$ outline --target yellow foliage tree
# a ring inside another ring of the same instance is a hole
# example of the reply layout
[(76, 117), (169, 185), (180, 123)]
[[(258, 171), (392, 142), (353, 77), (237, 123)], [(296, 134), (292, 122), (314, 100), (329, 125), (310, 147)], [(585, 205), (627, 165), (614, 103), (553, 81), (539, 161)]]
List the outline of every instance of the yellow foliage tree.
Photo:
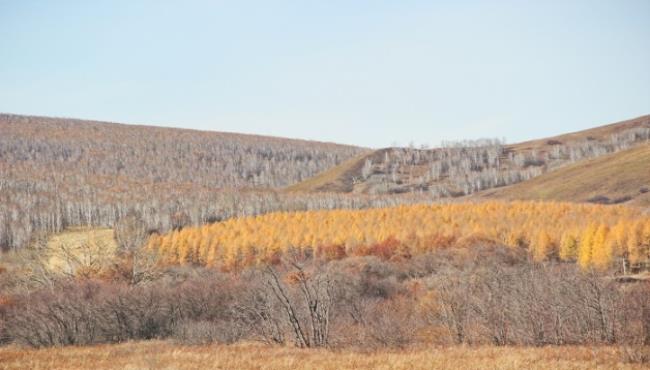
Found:
[(630, 225), (628, 233), (627, 242), (627, 253), (629, 257), (629, 262), (632, 264), (637, 264), (642, 261), (641, 244), (641, 222), (635, 222)]
[(598, 269), (602, 270), (607, 269), (611, 265), (613, 258), (612, 244), (608, 241), (609, 228), (605, 225), (600, 225), (593, 236), (592, 249), (591, 264)]
[(149, 245), (163, 256), (166, 262), (175, 264), (196, 263), (229, 269), (266, 261), (291, 249), (316, 251), (335, 247), (327, 255), (340, 256), (342, 250), (347, 255), (377, 254), (411, 256), (453, 246), (472, 247), (476, 238), (515, 248), (529, 246), (531, 255), (539, 262), (557, 253), (563, 261), (576, 260), (581, 267), (607, 267), (618, 255), (637, 265), (650, 260), (650, 218), (636, 209), (622, 206), (532, 202), (486, 202), (478, 204), (464, 203), (437, 205), (416, 205), (360, 210), (337, 210), (278, 213), (232, 219), (197, 228), (188, 228), (152, 238)]
[(593, 223), (584, 230), (581, 236), (578, 249), (578, 264), (581, 268), (586, 269), (590, 267), (592, 262), (592, 253), (594, 237), (597, 230), (597, 228)]
[(546, 260), (553, 251), (553, 243), (549, 234), (544, 230), (540, 230), (537, 234), (531, 246), (532, 248), (533, 259), (538, 262)]
[(565, 232), (562, 236), (560, 243), (559, 254), (560, 259), (564, 261), (572, 261), (576, 260), (578, 253), (578, 240), (573, 232)]

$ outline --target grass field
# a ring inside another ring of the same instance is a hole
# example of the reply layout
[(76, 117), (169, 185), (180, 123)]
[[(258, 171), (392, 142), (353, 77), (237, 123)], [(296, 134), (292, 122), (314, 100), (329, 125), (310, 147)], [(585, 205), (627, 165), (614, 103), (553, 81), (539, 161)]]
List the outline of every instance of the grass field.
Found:
[(11, 347), (0, 348), (0, 369), (68, 369), (72, 370), (89, 369), (97, 370), (115, 369), (291, 369), (482, 369), (642, 369), (644, 365), (621, 362), (621, 351), (613, 347), (552, 347), (536, 348), (514, 347), (457, 347), (394, 351), (365, 352), (314, 350), (303, 350), (291, 347), (271, 347), (258, 344), (191, 346), (180, 346), (165, 342), (152, 341), (88, 347), (71, 347), (34, 350)]
[(49, 268), (55, 271), (66, 271), (75, 267), (70, 265), (71, 263), (75, 265), (87, 265), (104, 261), (108, 261), (114, 254), (117, 248), (112, 229), (106, 228), (74, 228), (54, 235), (49, 238), (47, 243), (49, 259), (48, 262)]

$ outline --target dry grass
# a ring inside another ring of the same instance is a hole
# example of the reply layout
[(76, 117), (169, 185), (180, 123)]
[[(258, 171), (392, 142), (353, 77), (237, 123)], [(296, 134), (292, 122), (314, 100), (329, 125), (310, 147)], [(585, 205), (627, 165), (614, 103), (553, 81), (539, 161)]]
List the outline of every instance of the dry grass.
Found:
[(270, 347), (257, 344), (241, 344), (229, 346), (216, 345), (208, 346), (180, 346), (165, 342), (154, 341), (87, 347), (52, 348), (35, 350), (12, 347), (0, 348), (0, 369), (91, 369), (95, 370), (112, 369), (292, 369), (502, 369), (642, 369), (644, 365), (622, 363), (620, 350), (613, 347), (555, 347), (533, 348), (511, 347), (457, 347), (365, 353), (349, 351), (303, 350), (290, 347)]
[[(531, 180), (499, 189), (486, 191), (473, 196), (480, 198), (519, 200), (541, 200), (574, 201), (583, 202), (597, 196), (605, 196), (613, 200), (627, 196), (631, 198), (630, 204), (641, 206), (650, 206), (650, 145), (644, 145), (635, 148), (567, 166), (554, 171), (549, 172)], [(646, 188), (648, 192), (642, 194), (642, 188)]]
[(351, 184), (352, 177), (359, 176), (362, 167), (368, 157), (373, 155), (374, 151), (369, 151), (354, 157), (315, 176), (286, 188), (285, 191), (292, 192), (330, 191), (337, 191), (348, 192), (352, 191)]
[(50, 237), (47, 242), (48, 252), (48, 267), (53, 271), (63, 271), (70, 268), (69, 263), (70, 257), (82, 264), (87, 264), (91, 262), (91, 259), (104, 260), (113, 256), (117, 248), (112, 229), (106, 228), (77, 228), (70, 229)]
[(539, 139), (518, 143), (510, 146), (511, 149), (517, 151), (524, 151), (534, 149), (544, 151), (549, 148), (549, 141), (555, 141), (565, 143), (573, 141), (577, 141), (584, 140), (588, 138), (599, 140), (604, 139), (615, 133), (630, 129), (641, 127), (650, 127), (650, 115), (645, 115), (632, 119), (618, 122), (595, 127), (588, 129), (564, 134), (556, 136)]

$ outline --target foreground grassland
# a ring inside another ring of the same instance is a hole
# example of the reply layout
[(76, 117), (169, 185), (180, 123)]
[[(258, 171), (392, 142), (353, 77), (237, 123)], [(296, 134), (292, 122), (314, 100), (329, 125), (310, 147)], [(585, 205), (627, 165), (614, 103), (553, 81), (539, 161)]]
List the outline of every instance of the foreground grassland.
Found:
[(621, 362), (622, 355), (618, 347), (546, 347), (540, 348), (518, 347), (459, 347), (418, 349), (414, 350), (367, 352), (312, 350), (302, 350), (291, 347), (272, 347), (255, 344), (196, 346), (180, 346), (165, 342), (153, 341), (100, 346), (53, 348), (36, 350), (8, 347), (0, 349), (0, 369), (92, 369), (97, 370), (110, 369), (292, 369), (476, 369), (642, 369), (646, 365)]

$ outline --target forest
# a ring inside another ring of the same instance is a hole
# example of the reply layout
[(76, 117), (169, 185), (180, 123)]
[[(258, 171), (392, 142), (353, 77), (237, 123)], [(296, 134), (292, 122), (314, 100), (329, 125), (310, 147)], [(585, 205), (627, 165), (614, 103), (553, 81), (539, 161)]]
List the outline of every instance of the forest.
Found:
[[(212, 220), (276, 210), (310, 209), (315, 207), (315, 197), (306, 196), (283, 207), (272, 192), (264, 195), (262, 190), (285, 186), (309, 177), (361, 152), (362, 148), (333, 144), (247, 135), (114, 124), (67, 119), (0, 114), (0, 249), (21, 248), (43, 233), (59, 232), (69, 226), (113, 226), (118, 219), (132, 211), (142, 213), (152, 230), (166, 231), (176, 227), (199, 224)], [(355, 203), (324, 196), (320, 202), (344, 206)]]
[(343, 210), (272, 213), (260, 216), (239, 218), (200, 227), (189, 227), (160, 236), (151, 236), (148, 246), (170, 264), (189, 264), (213, 266), (228, 270), (246, 265), (272, 262), (293, 250), (327, 260), (356, 256), (373, 255), (387, 260), (406, 258), (440, 249), (470, 248), (477, 244), (494, 244), (516, 249), (524, 248), (535, 261), (557, 260), (577, 262), (582, 268), (609, 269), (614, 265), (623, 272), (650, 268), (650, 217), (637, 209), (628, 207), (546, 202), (486, 202), (477, 204), (467, 203), (439, 205), (418, 205), (360, 210)]
[[(617, 124), (618, 130), (608, 130), (601, 134), (575, 135), (561, 140), (547, 140), (541, 145), (506, 145), (503, 140), (491, 139), (444, 143), (436, 149), (391, 148), (372, 151), (352, 146), (248, 135), (117, 124), (67, 119), (0, 114), (0, 250), (20, 249), (42, 236), (77, 226), (113, 227), (120, 219), (132, 213), (139, 214), (151, 232), (162, 233), (187, 226), (197, 226), (224, 219), (281, 211), (381, 207), (400, 204), (431, 203), (444, 198), (456, 197), (527, 180), (566, 164), (646, 144), (650, 138), (650, 115)], [(283, 187), (298, 183), (355, 157), (363, 161), (358, 173), (350, 178), (358, 192), (284, 192)]]

